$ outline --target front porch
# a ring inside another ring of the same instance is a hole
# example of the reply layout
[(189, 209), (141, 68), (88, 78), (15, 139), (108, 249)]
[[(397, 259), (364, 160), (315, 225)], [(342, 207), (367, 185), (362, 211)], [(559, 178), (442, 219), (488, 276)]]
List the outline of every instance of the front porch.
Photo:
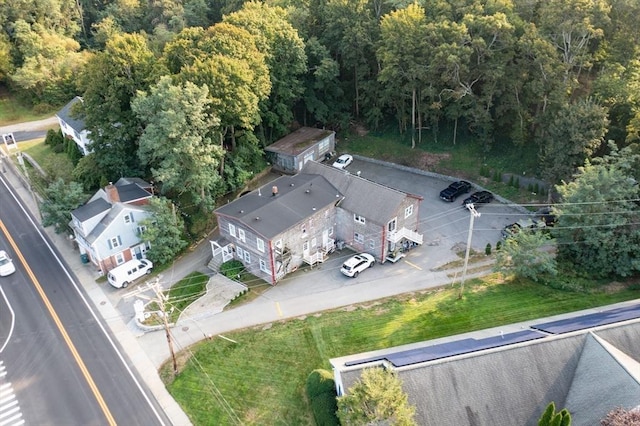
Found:
[(330, 254), (334, 252), (336, 248), (336, 244), (334, 239), (328, 239), (323, 245), (315, 247), (315, 251), (311, 252), (305, 252), (302, 259), (304, 263), (308, 264), (312, 267), (319, 263), (323, 263), (327, 259)]

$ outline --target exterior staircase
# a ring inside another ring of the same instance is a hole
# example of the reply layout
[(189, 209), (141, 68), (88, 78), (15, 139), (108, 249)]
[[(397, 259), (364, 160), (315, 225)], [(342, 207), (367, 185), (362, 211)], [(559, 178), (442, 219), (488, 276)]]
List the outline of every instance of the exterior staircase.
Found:
[(421, 245), (423, 244), (423, 235), (404, 227), (400, 229), (389, 233), (388, 237), (388, 241), (393, 243), (397, 243), (403, 239), (407, 239)]

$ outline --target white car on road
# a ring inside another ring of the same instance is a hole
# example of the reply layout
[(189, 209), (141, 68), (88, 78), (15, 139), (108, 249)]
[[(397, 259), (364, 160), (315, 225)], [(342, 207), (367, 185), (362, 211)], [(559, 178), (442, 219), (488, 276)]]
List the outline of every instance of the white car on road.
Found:
[(15, 267), (11, 259), (8, 255), (5, 250), (0, 250), (0, 276), (7, 276), (15, 272)]
[(353, 162), (353, 158), (351, 155), (347, 154), (343, 154), (331, 165), (334, 167), (340, 169), (344, 169)]
[(361, 253), (353, 256), (346, 261), (342, 266), (340, 270), (344, 275), (355, 278), (359, 275), (359, 273), (371, 267), (375, 264), (375, 260), (373, 256), (367, 253)]

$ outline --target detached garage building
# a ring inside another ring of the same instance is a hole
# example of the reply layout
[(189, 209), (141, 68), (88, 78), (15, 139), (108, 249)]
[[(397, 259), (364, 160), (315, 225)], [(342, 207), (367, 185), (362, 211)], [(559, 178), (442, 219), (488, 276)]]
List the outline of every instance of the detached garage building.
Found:
[(306, 127), (302, 127), (270, 145), (265, 148), (266, 155), (275, 170), (292, 174), (298, 173), (308, 161), (323, 161), (327, 154), (331, 155), (335, 148), (335, 132), (327, 130)]

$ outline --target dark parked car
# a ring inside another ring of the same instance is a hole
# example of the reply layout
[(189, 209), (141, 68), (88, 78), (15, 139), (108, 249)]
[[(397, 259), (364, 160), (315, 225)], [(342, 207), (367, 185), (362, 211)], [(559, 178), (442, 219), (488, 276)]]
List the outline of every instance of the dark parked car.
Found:
[(440, 192), (439, 197), (443, 200), (449, 202), (453, 202), (456, 198), (464, 193), (468, 193), (472, 186), (469, 182), (465, 181), (459, 181), (451, 184), (446, 188)]
[(544, 221), (530, 218), (525, 218), (527, 219), (522, 219), (516, 222), (506, 226), (502, 231), (502, 238), (508, 238), (513, 236), (523, 230), (536, 230), (543, 229), (547, 226)]
[(469, 204), (475, 204), (473, 205), (481, 204), (490, 203), (494, 198), (493, 194), (488, 191), (479, 191), (474, 193), (469, 197), (464, 200), (462, 204), (465, 206)]
[(547, 206), (548, 207), (543, 207), (538, 210), (533, 215), (538, 219), (544, 222), (547, 227), (554, 226), (557, 220), (557, 218), (553, 212), (552, 208)]

